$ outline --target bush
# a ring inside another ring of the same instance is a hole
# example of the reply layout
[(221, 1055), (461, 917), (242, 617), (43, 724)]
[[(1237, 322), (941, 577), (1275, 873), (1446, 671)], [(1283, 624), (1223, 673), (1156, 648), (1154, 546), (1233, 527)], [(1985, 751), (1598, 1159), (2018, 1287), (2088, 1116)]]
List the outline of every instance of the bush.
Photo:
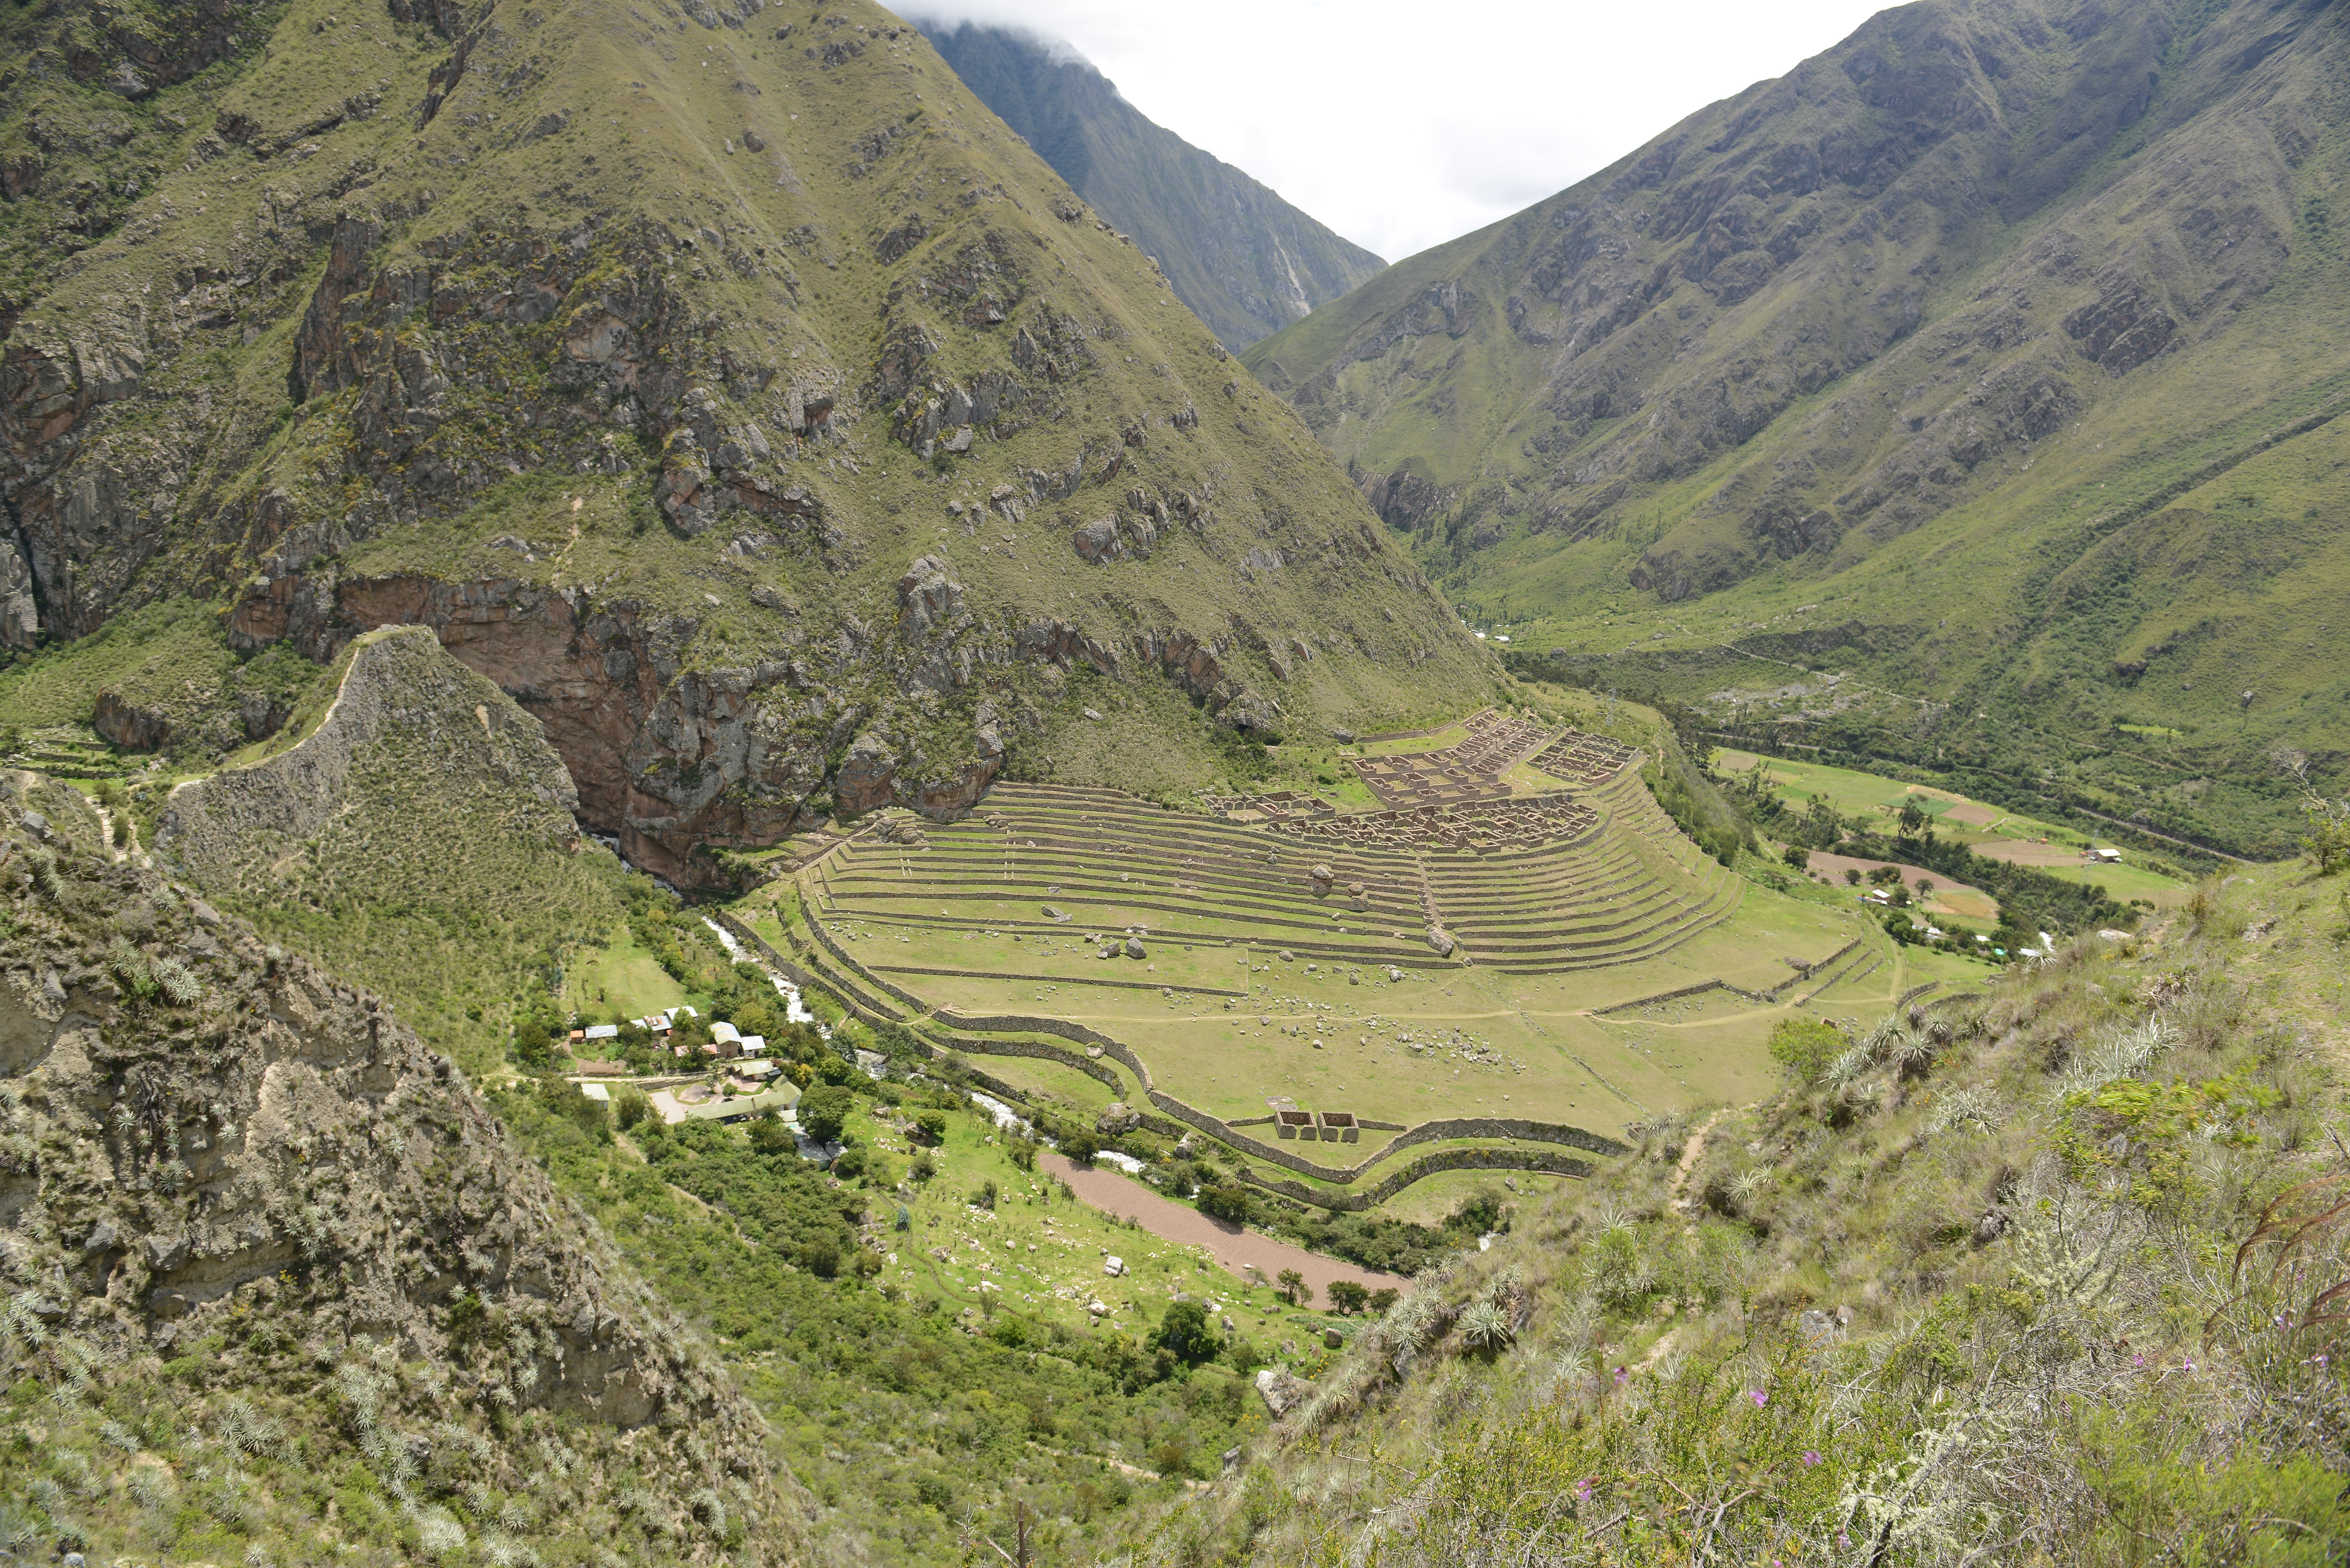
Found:
[[(1827, 1067), (1847, 1047), (1843, 1034), (1829, 1023), (1817, 1019), (1793, 1017), (1783, 1020), (1774, 1029), (1769, 1043), (1769, 1053), (1796, 1082), (1806, 1085), (1817, 1082)], [(1898, 917), (1907, 925), (1907, 917)]]
[(1367, 1288), (1354, 1281), (1340, 1280), (1332, 1282), (1326, 1293), (1332, 1307), (1343, 1315), (1350, 1315), (1362, 1310), (1368, 1301), (1370, 1293)]
[(1061, 1152), (1079, 1167), (1090, 1167), (1100, 1151), (1101, 1142), (1090, 1133), (1077, 1132), (1062, 1138)]
[(1213, 1358), (1222, 1347), (1221, 1338), (1211, 1324), (1203, 1303), (1187, 1301), (1170, 1303), (1151, 1341), (1152, 1348), (1163, 1350), (1187, 1366), (1197, 1366)]
[(918, 1141), (934, 1147), (944, 1141), (948, 1125), (947, 1118), (943, 1113), (934, 1110), (919, 1112), (915, 1117), (915, 1132)]
[(1199, 1210), (1211, 1219), (1235, 1225), (1244, 1224), (1250, 1217), (1252, 1206), (1251, 1193), (1238, 1183), (1201, 1188), (1196, 1201)]
[(624, 1130), (633, 1128), (651, 1115), (651, 1108), (649, 1098), (644, 1092), (633, 1086), (623, 1086), (617, 1091), (612, 1101), (613, 1113), (619, 1126)]
[(798, 1118), (801, 1127), (813, 1141), (822, 1144), (837, 1142), (854, 1106), (854, 1098), (845, 1087), (828, 1085), (810, 1089), (798, 1104)]
[(936, 1164), (927, 1152), (916, 1156), (909, 1168), (909, 1179), (917, 1183), (926, 1183), (936, 1176)]
[(868, 1153), (862, 1146), (845, 1148), (834, 1160), (831, 1167), (833, 1174), (843, 1180), (853, 1179), (864, 1174), (868, 1168)]
[(796, 1154), (796, 1143), (786, 1125), (772, 1116), (765, 1116), (753, 1122), (748, 1130), (749, 1139), (754, 1148), (762, 1154), (773, 1156)]

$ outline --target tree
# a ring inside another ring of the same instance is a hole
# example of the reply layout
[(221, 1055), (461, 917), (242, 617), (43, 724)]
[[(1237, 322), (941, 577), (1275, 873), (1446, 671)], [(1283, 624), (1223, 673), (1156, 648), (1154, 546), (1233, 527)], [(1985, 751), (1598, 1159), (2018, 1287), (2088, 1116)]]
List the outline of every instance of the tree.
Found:
[(1251, 1203), (1248, 1189), (1237, 1183), (1202, 1187), (1196, 1200), (1199, 1210), (1212, 1220), (1237, 1226), (1244, 1224), (1249, 1217)]
[(1185, 1301), (1170, 1303), (1151, 1342), (1153, 1348), (1163, 1349), (1186, 1365), (1195, 1366), (1213, 1358), (1221, 1347), (1221, 1339), (1211, 1325), (1205, 1307), (1199, 1302)]
[(788, 1127), (780, 1120), (768, 1116), (754, 1121), (749, 1130), (750, 1142), (760, 1153), (772, 1156), (796, 1153), (796, 1144)]
[(1858, 867), (1846, 867), (1844, 875), (1846, 882), (1848, 886), (1859, 886), (1862, 880), (1862, 874)]
[(1901, 837), (1917, 837), (1929, 823), (1928, 815), (1914, 800), (1905, 800), (1897, 816), (1898, 831)]
[(1345, 1280), (1332, 1282), (1326, 1293), (1332, 1306), (1343, 1315), (1350, 1315), (1362, 1310), (1367, 1303), (1370, 1293), (1367, 1287), (1356, 1282)]
[(1295, 1269), (1283, 1270), (1276, 1277), (1276, 1289), (1283, 1298), (1294, 1305), (1303, 1305), (1312, 1300), (1313, 1291), (1302, 1274)]
[(535, 1071), (545, 1069), (551, 1062), (554, 1033), (547, 1020), (535, 1013), (524, 1015), (515, 1024), (514, 1030), (515, 1051), (517, 1061), (525, 1068)]
[(798, 1118), (801, 1127), (814, 1142), (827, 1145), (837, 1140), (854, 1105), (853, 1097), (847, 1089), (831, 1085), (810, 1089), (801, 1099), (798, 1106)]
[(635, 1127), (652, 1114), (649, 1097), (640, 1090), (633, 1086), (621, 1086), (612, 1097), (613, 1111), (619, 1127), (624, 1130)]
[(836, 1177), (845, 1180), (857, 1179), (867, 1171), (868, 1161), (868, 1152), (863, 1147), (852, 1147), (844, 1149), (833, 1161), (831, 1168)]
[(1387, 1287), (1371, 1293), (1367, 1304), (1372, 1314), (1383, 1316), (1391, 1310), (1399, 1297), (1399, 1291), (1392, 1287)]
[(1802, 845), (1789, 845), (1783, 854), (1784, 863), (1791, 868), (1800, 872), (1807, 869), (1810, 851)]
[(1768, 1047), (1771, 1055), (1801, 1085), (1816, 1083), (1832, 1062), (1846, 1049), (1846, 1043), (1841, 1032), (1825, 1021), (1804, 1017), (1792, 1017), (1782, 1020), (1773, 1030)]
[(943, 1142), (948, 1126), (946, 1116), (939, 1111), (930, 1110), (918, 1113), (915, 1118), (915, 1134), (918, 1141), (934, 1147)]
[(929, 1154), (925, 1152), (916, 1156), (909, 1168), (909, 1179), (917, 1183), (926, 1183), (936, 1175), (936, 1166)]
[(1061, 1143), (1061, 1152), (1079, 1167), (1088, 1167), (1092, 1165), (1101, 1147), (1099, 1140), (1091, 1134), (1079, 1131), (1066, 1137)]

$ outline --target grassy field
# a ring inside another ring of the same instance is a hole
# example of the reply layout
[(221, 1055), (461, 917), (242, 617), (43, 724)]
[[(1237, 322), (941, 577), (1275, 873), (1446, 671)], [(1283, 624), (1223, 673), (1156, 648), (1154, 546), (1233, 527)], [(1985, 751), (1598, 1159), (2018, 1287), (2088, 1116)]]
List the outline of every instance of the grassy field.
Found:
[(600, 1019), (619, 1016), (637, 1017), (675, 1007), (689, 1001), (689, 989), (671, 976), (636, 940), (629, 925), (623, 921), (613, 928), (600, 947), (582, 947), (566, 971), (562, 1001), (570, 1010)]
[[(1821, 795), (1841, 815), (1871, 816), (1888, 826), (1905, 805), (1915, 805), (1929, 815), (1938, 836), (1965, 845), (1987, 857), (2019, 861), (2069, 881), (2103, 886), (2116, 899), (2143, 898), (2161, 907), (2184, 901), (2190, 885), (2145, 864), (2153, 857), (2142, 850), (2057, 824), (2012, 813), (1947, 790), (1897, 781), (1866, 772), (1725, 749), (1716, 753), (1716, 766), (1736, 777), (1764, 764), (1776, 796), (1799, 812)], [(2083, 857), (2092, 846), (2120, 847), (2124, 857), (2119, 863), (2089, 863)]]

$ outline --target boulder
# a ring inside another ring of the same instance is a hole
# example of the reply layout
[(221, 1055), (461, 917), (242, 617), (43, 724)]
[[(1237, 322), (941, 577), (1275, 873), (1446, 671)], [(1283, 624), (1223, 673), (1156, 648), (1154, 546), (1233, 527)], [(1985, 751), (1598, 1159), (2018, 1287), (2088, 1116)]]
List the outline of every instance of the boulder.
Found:
[(1430, 948), (1440, 957), (1447, 958), (1452, 956), (1457, 944), (1452, 937), (1440, 927), (1430, 926), (1426, 932), (1426, 940)]
[(1096, 1126), (1097, 1133), (1107, 1137), (1118, 1137), (1133, 1130), (1139, 1125), (1140, 1115), (1123, 1102), (1113, 1102), (1097, 1115)]
[(1312, 1394), (1314, 1385), (1281, 1368), (1269, 1367), (1259, 1370), (1253, 1380), (1255, 1388), (1264, 1402), (1270, 1414), (1276, 1419), (1282, 1418), (1303, 1404)]
[(1128, 959), (1142, 960), (1147, 956), (1144, 945), (1139, 939), (1129, 937), (1124, 943), (1124, 952)]

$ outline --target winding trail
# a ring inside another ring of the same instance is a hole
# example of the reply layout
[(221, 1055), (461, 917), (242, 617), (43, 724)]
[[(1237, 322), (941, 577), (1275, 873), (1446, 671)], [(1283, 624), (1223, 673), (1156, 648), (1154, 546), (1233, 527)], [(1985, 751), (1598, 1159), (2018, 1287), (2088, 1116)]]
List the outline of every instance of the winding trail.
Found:
[(1205, 1246), (1220, 1265), (1246, 1281), (1251, 1270), (1267, 1284), (1274, 1281), (1282, 1271), (1294, 1269), (1304, 1276), (1313, 1292), (1312, 1304), (1327, 1305), (1327, 1285), (1339, 1279), (1356, 1282), (1373, 1291), (1390, 1287), (1408, 1293), (1413, 1282), (1408, 1277), (1367, 1269), (1210, 1219), (1196, 1209), (1173, 1200), (1112, 1170), (1080, 1167), (1055, 1151), (1039, 1150), (1039, 1166), (1065, 1183), (1087, 1204), (1114, 1217), (1133, 1219), (1152, 1234), (1179, 1244)]

